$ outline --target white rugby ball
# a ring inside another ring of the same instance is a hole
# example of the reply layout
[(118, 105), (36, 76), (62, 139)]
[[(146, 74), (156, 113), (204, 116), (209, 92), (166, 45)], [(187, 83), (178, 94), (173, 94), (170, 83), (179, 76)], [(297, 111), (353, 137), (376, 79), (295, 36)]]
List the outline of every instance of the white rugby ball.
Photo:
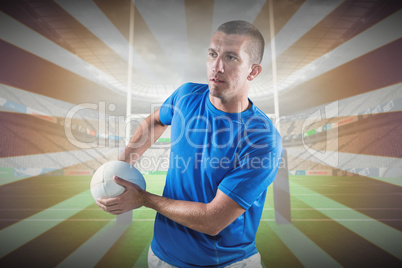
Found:
[(140, 187), (144, 190), (146, 189), (146, 183), (144, 178), (142, 174), (133, 166), (125, 162), (116, 160), (117, 161), (110, 161), (104, 164), (97, 169), (94, 174), (91, 181), (90, 187), (93, 198), (96, 200), (100, 198), (108, 198), (117, 196), (121, 194), (125, 191), (124, 187), (116, 183), (113, 179), (114, 175), (138, 185)]

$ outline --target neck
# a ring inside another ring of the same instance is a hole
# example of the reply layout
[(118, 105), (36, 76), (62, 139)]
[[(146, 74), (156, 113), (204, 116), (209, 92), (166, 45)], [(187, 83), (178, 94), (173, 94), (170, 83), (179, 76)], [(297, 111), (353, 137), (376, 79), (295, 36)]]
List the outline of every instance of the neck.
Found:
[(247, 97), (247, 96), (240, 98), (242, 99), (230, 100), (226, 100), (221, 98), (215, 97), (210, 94), (209, 93), (209, 98), (214, 107), (219, 110), (228, 113), (240, 113), (250, 108), (251, 107), (251, 103)]

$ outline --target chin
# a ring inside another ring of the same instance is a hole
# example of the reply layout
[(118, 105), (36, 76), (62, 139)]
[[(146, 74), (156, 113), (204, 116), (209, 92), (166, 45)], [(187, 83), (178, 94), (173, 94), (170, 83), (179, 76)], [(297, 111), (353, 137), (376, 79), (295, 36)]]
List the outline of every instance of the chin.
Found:
[(210, 95), (215, 98), (222, 100), (220, 101), (225, 101), (226, 97), (225, 94), (224, 94), (220, 92), (215, 91), (217, 90), (213, 91), (215, 90), (210, 90)]
[(209, 85), (209, 89), (210, 93), (213, 97), (221, 97), (222, 94), (219, 89), (217, 89), (214, 85), (210, 86), (212, 85)]
[(217, 92), (222, 92), (226, 91), (226, 87), (227, 85), (225, 84), (217, 85), (213, 83), (208, 83), (208, 85), (210, 90), (219, 93)]

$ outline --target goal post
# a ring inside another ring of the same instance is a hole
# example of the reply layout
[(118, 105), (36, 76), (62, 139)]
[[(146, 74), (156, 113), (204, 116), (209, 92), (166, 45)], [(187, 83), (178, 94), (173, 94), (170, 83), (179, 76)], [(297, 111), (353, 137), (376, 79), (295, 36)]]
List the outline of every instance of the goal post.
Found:
[[(126, 108), (126, 146), (130, 140), (131, 134), (131, 123), (130, 125), (131, 109), (132, 105), (131, 104), (132, 100), (131, 96), (132, 82), (133, 60), (133, 52), (134, 30), (134, 16), (135, 10), (134, 3), (130, 1), (130, 9), (129, 32), (128, 55), (127, 85)], [(121, 214), (116, 217), (116, 224), (130, 224), (132, 221), (132, 217), (133, 213), (131, 210), (122, 214)]]

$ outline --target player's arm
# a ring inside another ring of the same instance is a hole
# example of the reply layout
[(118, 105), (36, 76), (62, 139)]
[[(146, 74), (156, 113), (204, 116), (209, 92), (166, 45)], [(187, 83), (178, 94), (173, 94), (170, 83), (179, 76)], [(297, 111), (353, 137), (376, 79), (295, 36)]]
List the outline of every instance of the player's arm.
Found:
[(98, 200), (97, 204), (104, 210), (112, 214), (120, 214), (129, 210), (144, 206), (155, 210), (161, 214), (180, 224), (197, 231), (211, 235), (216, 235), (246, 211), (245, 209), (222, 192), (219, 189), (214, 199), (209, 204), (187, 201), (175, 200), (153, 194), (143, 190), (137, 186), (131, 183), (121, 179), (117, 179), (116, 182), (125, 187), (126, 191), (121, 195), (117, 197), (103, 200)]
[(188, 201), (175, 200), (159, 196), (146, 192), (143, 193), (144, 205), (145, 206), (155, 210), (161, 214), (180, 224), (197, 231), (214, 236), (218, 234), (226, 227), (242, 214), (245, 212), (245, 209), (225, 194), (219, 190), (218, 190), (214, 199), (208, 204)]
[(124, 151), (122, 153), (119, 158), (119, 160), (124, 161), (130, 164), (134, 165), (135, 163), (147, 149), (151, 147), (154, 142), (161, 136), (168, 126), (164, 125), (160, 120), (159, 113), (159, 109), (153, 113), (149, 115), (146, 119), (142, 121), (135, 131)]

